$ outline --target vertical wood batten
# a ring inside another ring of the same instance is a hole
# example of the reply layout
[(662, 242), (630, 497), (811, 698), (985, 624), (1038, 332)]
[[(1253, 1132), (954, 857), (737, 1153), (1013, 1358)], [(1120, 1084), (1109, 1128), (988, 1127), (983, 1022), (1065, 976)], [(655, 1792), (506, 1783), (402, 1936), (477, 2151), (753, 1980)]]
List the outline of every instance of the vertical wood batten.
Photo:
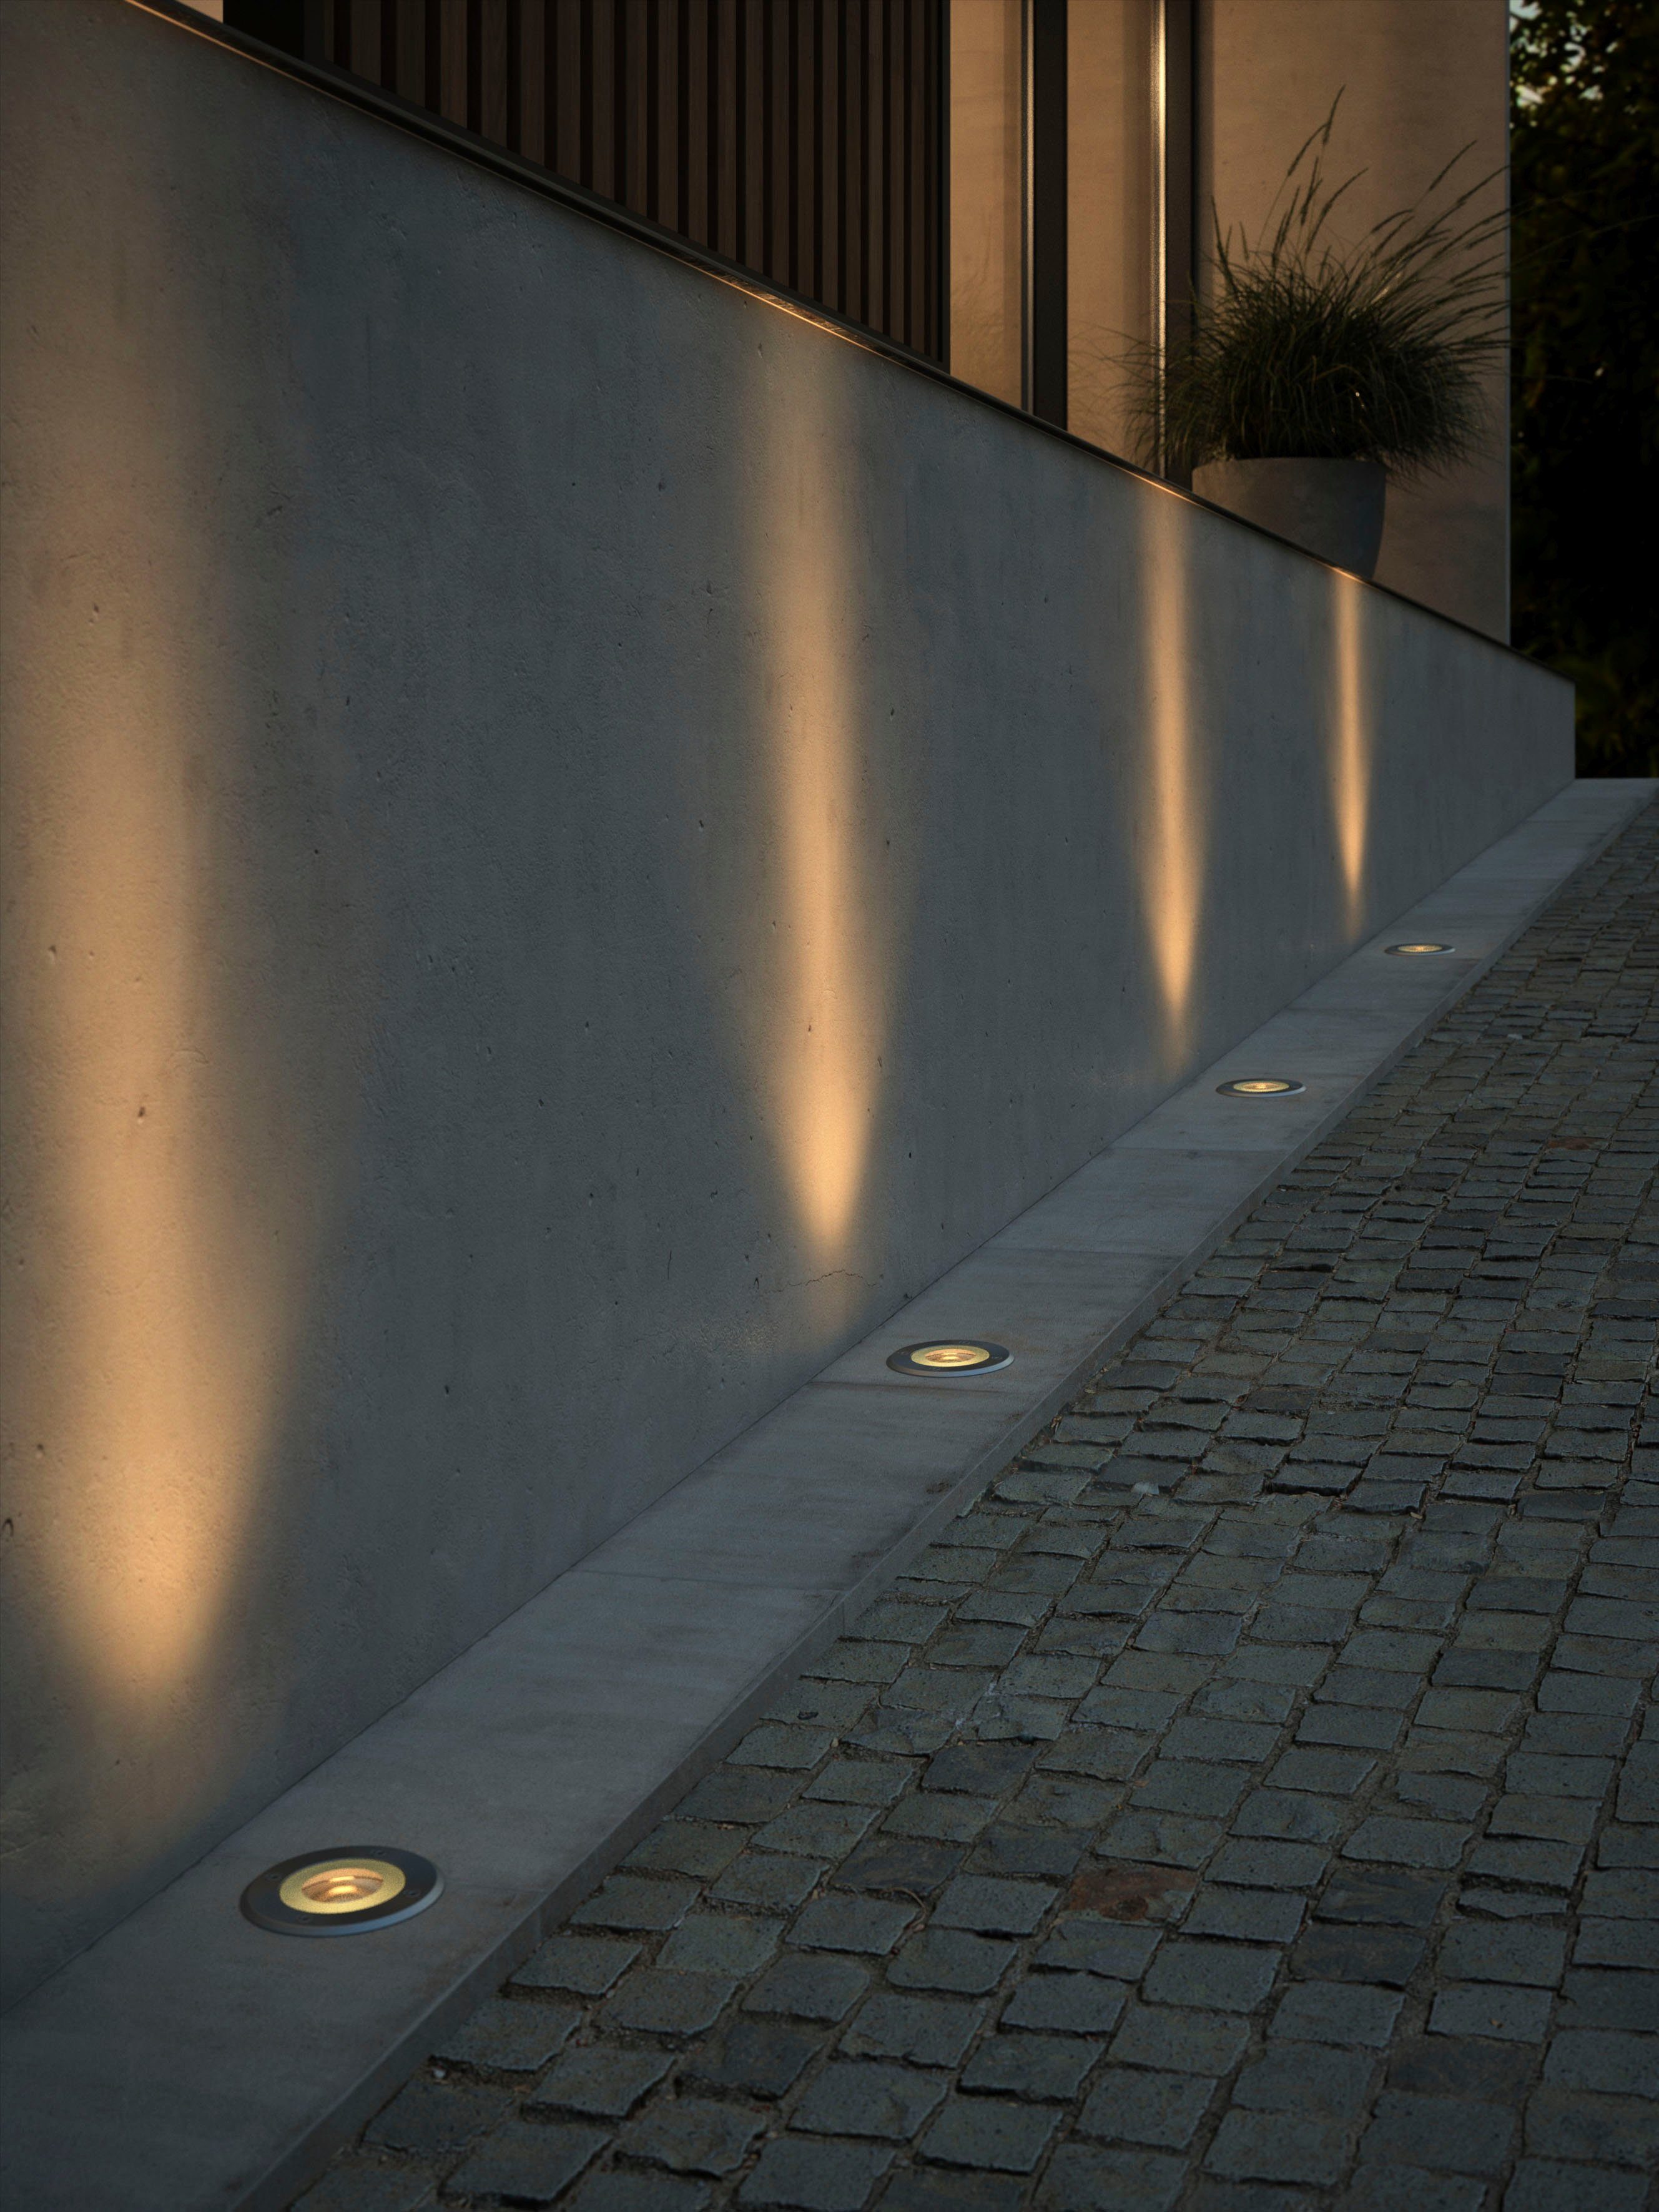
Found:
[(484, 109), (483, 94), (484, 22), (484, 0), (465, 0), (464, 15), (465, 30), (465, 102), (466, 127), (480, 135), (484, 135)]
[(836, 312), (937, 359), (942, 345), (945, 0), (319, 0), (311, 54), (422, 106)]
[(845, 312), (847, 258), (846, 205), (848, 104), (844, 9), (838, 0), (823, 0), (816, 24), (819, 109), (817, 125), (820, 163), (817, 217), (817, 248), (822, 265), (817, 296), (839, 311)]

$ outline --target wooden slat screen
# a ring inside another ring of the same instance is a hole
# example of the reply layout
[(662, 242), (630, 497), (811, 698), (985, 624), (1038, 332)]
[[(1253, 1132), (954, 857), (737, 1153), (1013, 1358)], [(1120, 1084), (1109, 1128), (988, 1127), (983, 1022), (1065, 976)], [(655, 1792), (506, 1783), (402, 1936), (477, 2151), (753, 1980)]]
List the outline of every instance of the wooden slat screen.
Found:
[(943, 359), (945, 0), (324, 0), (307, 12), (311, 57), (365, 77), (849, 319), (933, 359)]

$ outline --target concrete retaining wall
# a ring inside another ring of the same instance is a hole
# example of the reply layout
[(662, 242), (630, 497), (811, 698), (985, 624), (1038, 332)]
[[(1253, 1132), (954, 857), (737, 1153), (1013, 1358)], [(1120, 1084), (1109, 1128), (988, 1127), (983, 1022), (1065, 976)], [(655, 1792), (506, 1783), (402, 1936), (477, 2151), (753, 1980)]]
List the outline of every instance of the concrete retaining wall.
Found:
[(524, 1600), (1571, 776), (1570, 693), (1505, 652), (1096, 458), (119, 0), (9, 0), (6, 25), (7, 978), (10, 1992), (23, 1990)]

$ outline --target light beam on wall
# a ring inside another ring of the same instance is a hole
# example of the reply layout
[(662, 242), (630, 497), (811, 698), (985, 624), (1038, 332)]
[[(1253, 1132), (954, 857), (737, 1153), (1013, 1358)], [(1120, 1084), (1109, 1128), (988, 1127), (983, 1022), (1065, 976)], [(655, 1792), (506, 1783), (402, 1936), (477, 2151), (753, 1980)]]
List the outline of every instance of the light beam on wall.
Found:
[(1176, 497), (1148, 494), (1143, 502), (1142, 691), (1146, 736), (1146, 826), (1139, 888), (1160, 1004), (1164, 1066), (1172, 1070), (1183, 1065), (1194, 1030), (1195, 968), (1202, 917), (1207, 832), (1194, 715), (1189, 513)]
[(817, 355), (820, 374), (771, 387), (762, 359), (757, 435), (764, 440), (766, 480), (757, 501), (757, 601), (761, 611), (766, 769), (775, 841), (775, 925), (762, 962), (763, 1003), (749, 1012), (758, 1038), (759, 1072), (783, 1176), (811, 1264), (828, 1273), (844, 1266), (854, 1244), (875, 1129), (889, 1013), (890, 951), (883, 886), (872, 877), (860, 676), (867, 657), (852, 495), (857, 426), (846, 421), (841, 364), (827, 344)]
[(1351, 937), (1359, 930), (1365, 914), (1374, 760), (1374, 742), (1365, 653), (1365, 586), (1358, 579), (1334, 570), (1328, 578), (1333, 597), (1333, 674), (1332, 726), (1328, 766), (1330, 800), (1346, 927)]
[(167, 259), (134, 190), (104, 254), (64, 255), (50, 223), (21, 222), (18, 275), (48, 343), (21, 352), (7, 394), (30, 459), (12, 519), (29, 556), (28, 588), (7, 593), (11, 693), (4, 767), (11, 845), (7, 944), (8, 1311), (3, 1345), (17, 1572), (10, 1673), (19, 1778), (8, 1810), (12, 1885), (21, 1895), (85, 1895), (134, 1874), (216, 1802), (251, 1754), (246, 1714), (273, 1654), (247, 1652), (249, 1595), (279, 1565), (290, 1498), (271, 1495), (271, 1451), (287, 1415), (325, 1183), (312, 1140), (324, 1085), (288, 981), (303, 873), (281, 849), (279, 793), (293, 748), (276, 742), (258, 769), (243, 757), (248, 732), (270, 704), (204, 672), (235, 658), (238, 561), (225, 556), (234, 496), (222, 488), (189, 283), (167, 262), (172, 319), (136, 317), (125, 349), (82, 341), (113, 288), (139, 289)]
[(201, 879), (203, 819), (193, 819), (184, 743), (193, 717), (185, 696), (143, 655), (120, 692), (67, 698), (50, 721), (57, 835), (34, 878), (31, 933), (40, 942), (26, 1071), (41, 1115), (41, 1192), (52, 1232), (35, 1284), (46, 1304), (39, 1451), (53, 1458), (63, 1512), (52, 1523), (51, 1578), (58, 1593), (64, 1632), (99, 1692), (140, 1735), (202, 1664), (238, 1575), (286, 1338), (294, 1229), (256, 1164), (253, 1130), (238, 1123), (239, 1054), (217, 1018), (210, 887)]

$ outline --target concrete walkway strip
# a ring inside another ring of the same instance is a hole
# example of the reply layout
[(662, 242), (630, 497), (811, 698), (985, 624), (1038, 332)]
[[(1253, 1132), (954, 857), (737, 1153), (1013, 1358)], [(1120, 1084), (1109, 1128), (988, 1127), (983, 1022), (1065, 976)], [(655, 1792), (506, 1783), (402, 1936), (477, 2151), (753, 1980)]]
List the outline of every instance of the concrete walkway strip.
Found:
[[(1650, 782), (1577, 784), (1352, 957), (70, 1965), (8, 2016), (6, 2185), (37, 2212), (185, 2212), (283, 2206), (455, 2021), (501, 1979), (931, 1538), (1159, 1307), (1236, 1223), (1425, 1032), (1659, 789)], [(283, 1942), (247, 1925), (235, 1909), (241, 1887), (264, 1867), (307, 1849), (363, 1838), (401, 1844), (437, 1861), (448, 1883), (441, 1907), (362, 1942)], [(995, 1339), (1016, 1355), (999, 1373), (939, 1383), (896, 1376), (884, 1363), (902, 1344), (960, 1334)], [(1282, 1071), (1303, 1080), (1302, 1092), (1267, 1101), (1219, 1097), (1225, 1079)], [(1455, 952), (1424, 960), (1389, 957), (1387, 945), (1412, 939), (1450, 940)]]

